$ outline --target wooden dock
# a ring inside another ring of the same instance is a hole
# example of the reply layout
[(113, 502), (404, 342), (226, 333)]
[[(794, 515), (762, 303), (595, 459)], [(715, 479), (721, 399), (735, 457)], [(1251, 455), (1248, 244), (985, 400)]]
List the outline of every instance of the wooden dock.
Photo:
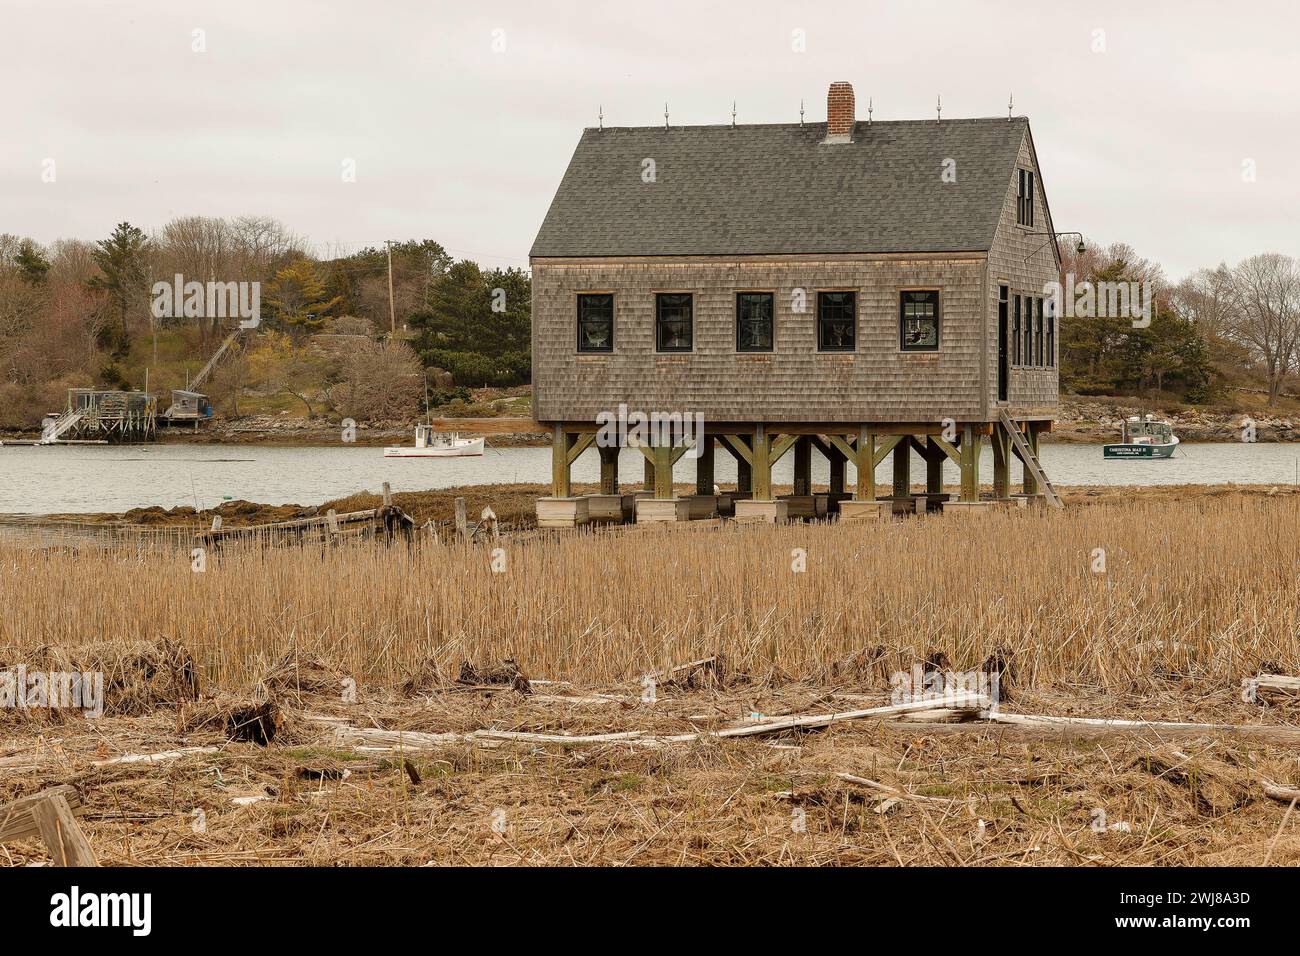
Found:
[(217, 549), (229, 544), (253, 544), (261, 547), (313, 543), (330, 545), (350, 540), (379, 539), (390, 541), (398, 537), (409, 538), (415, 530), (415, 520), (394, 504), (388, 483), (383, 484), (383, 503), (381, 507), (340, 514), (331, 509), (323, 515), (273, 523), (225, 528), (220, 516), (214, 516), (211, 530), (196, 532), (194, 540), (203, 547)]

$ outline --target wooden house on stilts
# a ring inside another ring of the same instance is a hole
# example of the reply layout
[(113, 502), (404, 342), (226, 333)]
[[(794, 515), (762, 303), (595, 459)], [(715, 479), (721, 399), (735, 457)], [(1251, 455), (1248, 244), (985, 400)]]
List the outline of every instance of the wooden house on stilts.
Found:
[[(622, 408), (703, 425), (642, 444), (645, 484), (635, 503), (636, 520), (684, 520), (733, 503), (736, 516), (772, 520), (829, 509), (847, 520), (921, 508), (967, 510), (1040, 500), (1059, 503), (1037, 460), (1039, 435), (1050, 428), (1058, 405), (1057, 321), (1048, 287), (1059, 275), (1059, 254), (1028, 121), (1022, 117), (887, 122), (856, 119), (852, 86), (831, 84), (826, 123), (585, 129), (532, 249), (534, 416), (554, 434), (553, 490), (537, 507), (542, 526), (570, 526), (621, 514), (617, 445), (600, 439), (602, 424)], [(601, 495), (572, 495), (571, 463), (589, 449), (600, 456)], [(737, 488), (715, 496), (714, 459), (719, 450), (737, 460)], [(773, 495), (772, 466), (786, 454), (794, 456), (794, 495)], [(814, 451), (829, 460), (829, 491), (814, 496), (810, 466)], [(683, 470), (693, 457), (696, 496), (675, 496), (674, 469)], [(980, 494), (980, 456), (986, 442), (992, 448), (992, 496)], [(943, 463), (951, 461), (960, 475), (960, 493), (944, 494)], [(892, 485), (877, 488), (876, 468), (892, 455)], [(924, 464), (924, 493), (913, 492), (913, 463)], [(1012, 495), (1012, 462), (1023, 467), (1022, 494)]]

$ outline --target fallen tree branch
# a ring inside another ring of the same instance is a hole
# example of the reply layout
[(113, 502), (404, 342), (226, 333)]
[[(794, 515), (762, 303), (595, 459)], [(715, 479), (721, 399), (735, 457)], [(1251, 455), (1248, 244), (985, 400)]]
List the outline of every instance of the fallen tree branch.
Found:
[(130, 754), (91, 762), (91, 766), (98, 767), (126, 764), (163, 762), (194, 754), (207, 753), (213, 753), (220, 749), (215, 746), (205, 746), (201, 747), (192, 747), (149, 754)]
[(577, 745), (622, 744), (654, 747), (702, 740), (754, 736), (789, 731), (820, 729), (840, 722), (873, 718), (892, 720), (920, 713), (933, 714), (938, 719), (948, 719), (954, 712), (969, 719), (983, 714), (992, 703), (987, 696), (975, 694), (959, 694), (943, 699), (948, 706), (939, 707), (933, 699), (834, 713), (790, 716), (719, 730), (673, 735), (655, 735), (639, 730), (599, 734), (573, 735), (483, 729), (466, 733), (435, 733), (351, 727), (339, 718), (317, 715), (303, 715), (310, 721), (333, 727), (338, 742), (370, 747), (385, 746), (395, 749), (428, 749), (456, 744), (506, 741), (519, 743)]

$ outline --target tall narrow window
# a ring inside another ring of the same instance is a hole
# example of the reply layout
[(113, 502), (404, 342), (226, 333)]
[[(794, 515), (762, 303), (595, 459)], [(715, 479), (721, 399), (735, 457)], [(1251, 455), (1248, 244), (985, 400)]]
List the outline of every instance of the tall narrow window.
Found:
[(1031, 366), (1033, 362), (1033, 299), (1027, 295), (1023, 297), (1024, 340), (1022, 357), (1024, 366)]
[(939, 346), (939, 291), (917, 291), (907, 290), (900, 293), (900, 350), (905, 351), (937, 351)]
[(856, 300), (855, 293), (850, 291), (837, 291), (835, 292), (819, 292), (817, 301), (818, 337), (818, 351), (854, 351), (856, 339)]
[(736, 295), (736, 351), (741, 352), (769, 352), (773, 350), (773, 327), (774, 293), (761, 293), (743, 292)]
[(1055, 312), (1054, 299), (1048, 299), (1046, 312), (1047, 334), (1047, 365), (1054, 368), (1056, 355), (1055, 348)]
[(1035, 175), (1032, 170), (1024, 169), (1018, 169), (1017, 198), (1017, 220), (1018, 224), (1030, 227), (1034, 226), (1034, 183)]
[(1021, 296), (1015, 294), (1012, 298), (1013, 304), (1012, 347), (1013, 358), (1012, 364), (1017, 366), (1022, 364), (1022, 341), (1021, 328), (1022, 324), (1021, 303)]
[(582, 352), (592, 352), (597, 353), (613, 351), (613, 294), (579, 294), (577, 298), (577, 351)]
[(693, 298), (691, 293), (657, 293), (656, 298), (656, 338), (658, 352), (688, 352), (692, 350), (693, 340)]
[(1035, 345), (1036, 349), (1035, 356), (1036, 360), (1035, 364), (1039, 366), (1045, 366), (1044, 355), (1045, 342), (1043, 320), (1043, 300), (1040, 296), (1034, 299), (1035, 309)]

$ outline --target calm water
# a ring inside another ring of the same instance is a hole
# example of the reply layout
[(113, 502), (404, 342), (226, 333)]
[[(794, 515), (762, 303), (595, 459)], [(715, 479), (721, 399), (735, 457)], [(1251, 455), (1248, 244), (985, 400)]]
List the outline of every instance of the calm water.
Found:
[[(40, 446), (0, 446), (0, 513), (120, 512), (134, 507), (215, 506), (227, 498), (274, 504), (314, 505), (363, 490), (378, 492), (385, 480), (398, 492), (469, 484), (549, 481), (551, 454), (549, 447), (492, 449), (479, 458), (408, 460), (382, 458), (382, 449), (351, 446), (289, 447), (254, 447), (223, 445)], [(1290, 484), (1296, 481), (1300, 444), (1194, 444), (1167, 461), (1104, 461), (1099, 445), (1043, 444), (1042, 454), (1047, 472), (1058, 485), (1114, 484), (1243, 483)], [(588, 451), (573, 465), (574, 481), (597, 481), (598, 457)], [(640, 480), (643, 457), (630, 449), (619, 460), (623, 481)], [(716, 460), (719, 484), (735, 480), (732, 457), (719, 449)], [(793, 453), (788, 453), (774, 470), (777, 482), (792, 481)], [(814, 482), (825, 483), (829, 476), (825, 460), (813, 454)], [(986, 446), (981, 467), (982, 481), (992, 482), (992, 456)], [(689, 480), (694, 462), (684, 458), (678, 469), (679, 480)], [(913, 482), (923, 481), (924, 464), (914, 455)], [(892, 473), (887, 459), (878, 471), (878, 480), (888, 482)], [(945, 467), (945, 482), (957, 483), (957, 471), (949, 462)]]

